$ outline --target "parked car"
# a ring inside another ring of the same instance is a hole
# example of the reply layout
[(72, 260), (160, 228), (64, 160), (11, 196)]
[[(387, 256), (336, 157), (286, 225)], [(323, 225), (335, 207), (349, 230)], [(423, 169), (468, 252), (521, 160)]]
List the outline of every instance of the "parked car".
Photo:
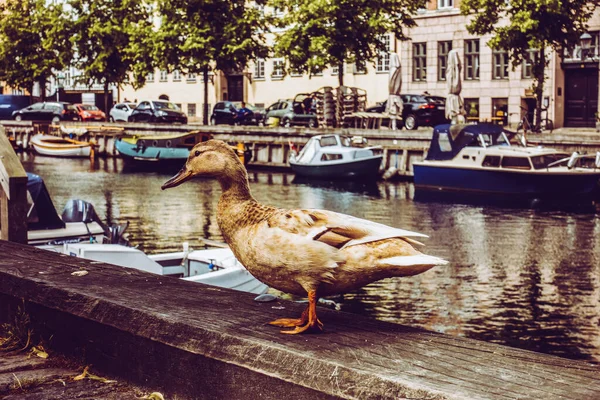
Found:
[(257, 107), (249, 103), (245, 103), (245, 107), (249, 109), (252, 113), (239, 121), (236, 118), (238, 111), (242, 106), (242, 102), (222, 101), (215, 104), (210, 120), (211, 125), (227, 124), (232, 125), (263, 125), (264, 121), (264, 110)]
[(109, 113), (109, 120), (112, 122), (118, 121), (121, 122), (127, 122), (129, 117), (134, 109), (136, 108), (136, 104), (131, 102), (125, 102), (121, 103), (118, 103), (113, 106)]
[(162, 123), (176, 123), (187, 124), (188, 120), (186, 114), (181, 111), (178, 106), (171, 102), (160, 100), (153, 101), (141, 101), (128, 117), (128, 122), (139, 122)]
[(313, 128), (318, 126), (317, 114), (313, 111), (306, 112), (303, 103), (306, 98), (310, 97), (311, 93), (302, 93), (295, 96), (293, 100), (288, 99), (280, 100), (268, 107), (266, 111), (265, 120), (266, 121), (270, 118), (278, 118), (280, 126), (288, 127), (294, 125), (301, 125)]
[(80, 119), (77, 108), (72, 104), (64, 102), (38, 102), (12, 113), (12, 119), (19, 121), (23, 120), (42, 121), (50, 121), (53, 123), (57, 123), (61, 121), (79, 121)]
[(105, 113), (96, 106), (91, 104), (74, 104), (78, 111), (80, 119), (83, 121), (105, 121), (106, 119)]
[[(445, 98), (440, 96), (402, 94), (403, 107), (402, 118), (405, 128), (412, 130), (420, 126), (433, 126), (449, 122), (445, 117)], [(374, 106), (366, 109), (367, 112), (385, 112), (387, 104), (386, 100)]]

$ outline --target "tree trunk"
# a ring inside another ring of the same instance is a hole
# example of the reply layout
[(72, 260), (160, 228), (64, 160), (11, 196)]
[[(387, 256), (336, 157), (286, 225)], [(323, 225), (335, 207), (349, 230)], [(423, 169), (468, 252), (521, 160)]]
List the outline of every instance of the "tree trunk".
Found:
[(545, 52), (545, 47), (543, 44), (540, 49), (539, 59), (535, 62), (536, 68), (535, 66), (534, 77), (535, 81), (534, 86), (534, 92), (536, 100), (536, 105), (534, 117), (534, 131), (539, 132), (541, 125), (541, 113), (545, 80), (545, 70), (547, 62)]
[(108, 93), (109, 83), (107, 78), (105, 78), (104, 85), (104, 110), (107, 115), (108, 115), (109, 111), (109, 104)]
[(339, 86), (344, 86), (344, 63), (342, 60), (338, 65), (338, 78)]
[(41, 101), (44, 102), (46, 101), (46, 85), (47, 79), (44, 77), (40, 77), (39, 83), (40, 89), (40, 93)]
[(208, 125), (208, 75), (208, 66), (204, 66), (203, 70), (204, 90), (204, 94), (203, 92), (204, 97), (203, 112), (203, 123), (204, 125)]

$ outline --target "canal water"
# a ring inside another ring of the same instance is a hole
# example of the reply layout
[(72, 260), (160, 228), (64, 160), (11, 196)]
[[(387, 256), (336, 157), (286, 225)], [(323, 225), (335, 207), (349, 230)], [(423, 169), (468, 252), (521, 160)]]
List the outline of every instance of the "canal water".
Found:
[[(414, 187), (408, 182), (353, 184), (314, 183), (294, 180), (294, 174), (250, 172), (251, 189), (258, 201), (285, 208), (323, 208), (390, 225), (427, 234), (425, 252), (448, 259), (450, 265), (435, 268), (416, 277), (383, 280), (342, 297), (341, 310), (457, 336), (463, 336), (575, 359), (600, 361), (600, 212), (594, 209), (576, 210), (537, 210), (477, 204), (414, 200)], [(220, 189), (216, 181), (196, 180), (173, 189), (161, 192), (160, 187), (176, 170), (151, 171), (127, 167), (120, 159), (97, 160), (92, 165), (89, 160), (62, 159), (21, 154), (26, 170), (43, 176), (59, 213), (69, 199), (78, 198), (91, 202), (102, 219), (111, 222), (130, 222), (129, 232), (132, 243), (148, 253), (179, 251), (183, 241), (199, 248), (199, 238), (223, 240), (216, 222), (216, 210)]]

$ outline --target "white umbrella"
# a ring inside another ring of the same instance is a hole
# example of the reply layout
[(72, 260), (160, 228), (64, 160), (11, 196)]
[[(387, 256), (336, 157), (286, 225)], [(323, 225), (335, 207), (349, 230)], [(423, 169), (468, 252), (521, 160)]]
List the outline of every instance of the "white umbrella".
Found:
[(386, 107), (386, 112), (390, 114), (392, 129), (395, 130), (398, 116), (402, 114), (403, 104), (400, 96), (402, 81), (400, 59), (397, 53), (391, 53), (390, 56), (389, 85), (389, 95)]
[(450, 120), (451, 124), (464, 123), (465, 121), (465, 111), (462, 97), (460, 96), (461, 90), (461, 71), (462, 69), (460, 59), (458, 54), (458, 50), (454, 49), (449, 52), (446, 73), (446, 81), (448, 92), (446, 100), (446, 107), (445, 114), (446, 118)]

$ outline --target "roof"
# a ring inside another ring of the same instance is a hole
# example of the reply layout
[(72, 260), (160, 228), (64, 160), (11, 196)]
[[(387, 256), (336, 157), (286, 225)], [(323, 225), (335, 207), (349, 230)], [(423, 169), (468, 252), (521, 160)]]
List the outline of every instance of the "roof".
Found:
[(489, 135), (490, 139), (491, 145), (497, 144), (499, 139), (504, 131), (503, 127), (495, 124), (458, 124), (454, 125), (446, 124), (435, 126), (432, 137), (426, 160), (448, 160), (452, 159), (465, 147), (472, 145), (478, 146), (477, 137), (483, 134)]

